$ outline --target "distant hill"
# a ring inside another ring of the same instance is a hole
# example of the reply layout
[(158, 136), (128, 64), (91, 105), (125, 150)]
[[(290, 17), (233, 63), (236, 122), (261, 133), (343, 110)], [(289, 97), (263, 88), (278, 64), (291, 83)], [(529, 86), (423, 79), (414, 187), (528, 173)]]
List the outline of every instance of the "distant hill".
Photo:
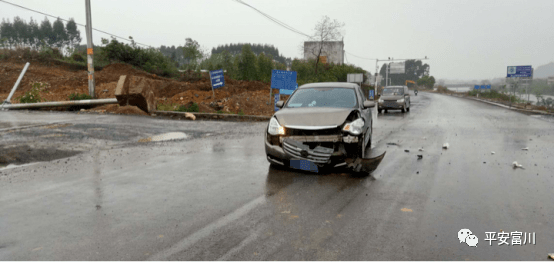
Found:
[(545, 65), (540, 66), (535, 69), (534, 68), (533, 77), (536, 78), (546, 78), (550, 76), (554, 76), (554, 62), (552, 62)]

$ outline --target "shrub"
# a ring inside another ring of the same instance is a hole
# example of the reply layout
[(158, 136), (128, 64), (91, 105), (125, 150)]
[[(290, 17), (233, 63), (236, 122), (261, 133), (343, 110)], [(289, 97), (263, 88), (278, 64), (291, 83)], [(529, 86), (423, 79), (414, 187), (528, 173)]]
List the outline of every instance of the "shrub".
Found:
[(165, 56), (157, 50), (151, 48), (147, 49), (143, 49), (133, 44), (132, 46), (118, 42), (118, 41), (114, 39), (103, 48), (103, 53), (109, 61), (113, 61), (126, 63), (154, 74), (166, 77), (174, 77), (178, 76), (178, 71), (171, 59)]
[(49, 87), (50, 86), (46, 83), (38, 82), (33, 82), (31, 85), (31, 90), (27, 92), (23, 95), (17, 98), (17, 101), (18, 99), (20, 103), (35, 103), (43, 101), (40, 94), (43, 90)]
[(197, 103), (192, 103), (191, 105), (187, 107), (186, 105), (181, 105), (177, 110), (177, 111), (184, 112), (199, 112), (199, 107)]

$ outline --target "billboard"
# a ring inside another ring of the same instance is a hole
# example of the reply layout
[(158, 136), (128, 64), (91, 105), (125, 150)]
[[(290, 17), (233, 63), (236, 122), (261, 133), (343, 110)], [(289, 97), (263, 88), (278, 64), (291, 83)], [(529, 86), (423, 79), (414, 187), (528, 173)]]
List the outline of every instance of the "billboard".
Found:
[(405, 74), (405, 63), (403, 62), (391, 62), (389, 65), (389, 74)]
[(507, 77), (529, 77), (529, 78), (533, 76), (533, 71), (532, 66), (528, 65), (530, 66), (508, 66), (507, 69)]
[(351, 73), (347, 74), (347, 82), (352, 83), (359, 83), (363, 82), (363, 74), (361, 73)]

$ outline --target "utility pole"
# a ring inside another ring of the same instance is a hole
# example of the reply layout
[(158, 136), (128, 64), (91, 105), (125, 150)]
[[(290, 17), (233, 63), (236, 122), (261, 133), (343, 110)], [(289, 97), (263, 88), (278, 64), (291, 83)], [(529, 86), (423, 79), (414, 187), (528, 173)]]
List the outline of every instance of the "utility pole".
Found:
[(95, 96), (95, 82), (94, 75), (93, 52), (92, 30), (91, 13), (91, 9), (90, 0), (85, 0), (86, 10), (86, 26), (87, 48), (87, 60), (88, 76), (88, 80), (89, 94), (94, 100)]

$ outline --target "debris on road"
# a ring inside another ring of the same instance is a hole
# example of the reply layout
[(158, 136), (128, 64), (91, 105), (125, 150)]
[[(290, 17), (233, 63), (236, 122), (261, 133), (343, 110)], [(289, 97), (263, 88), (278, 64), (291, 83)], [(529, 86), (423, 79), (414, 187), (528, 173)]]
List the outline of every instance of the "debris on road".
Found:
[(449, 143), (444, 143), (442, 148), (444, 149), (448, 149), (449, 147)]
[(554, 253), (549, 253), (548, 256), (550, 259), (554, 259)]
[(522, 148), (521, 150), (528, 151), (528, 147), (524, 147), (526, 148)]
[(491, 151), (491, 154), (494, 155), (496, 153), (493, 151)]
[(418, 159), (418, 160), (423, 158), (423, 155), (417, 155)]
[(424, 151), (424, 149), (423, 148), (419, 148), (418, 151)]
[(409, 152), (409, 150), (407, 149), (403, 150), (406, 152)]
[(514, 169), (517, 168), (523, 168), (523, 166), (522, 165), (517, 163), (517, 161), (514, 161), (512, 165), (513, 165)]
[(187, 119), (194, 120), (196, 119), (196, 116), (194, 114), (186, 112), (185, 114), (185, 118)]

